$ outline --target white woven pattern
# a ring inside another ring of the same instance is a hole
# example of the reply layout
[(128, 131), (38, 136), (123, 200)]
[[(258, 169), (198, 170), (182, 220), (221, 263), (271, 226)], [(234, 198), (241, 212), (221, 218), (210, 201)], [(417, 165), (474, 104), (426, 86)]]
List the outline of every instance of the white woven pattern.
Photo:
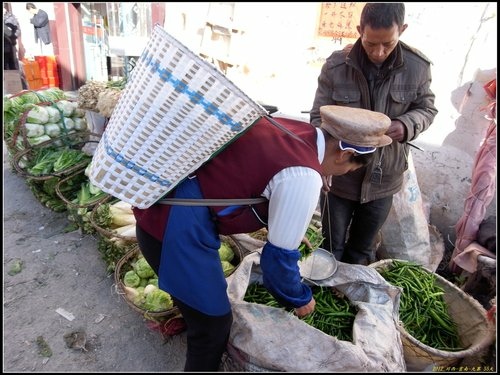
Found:
[(254, 102), (214, 67), (197, 56), (157, 25), (116, 106), (94, 156), (89, 176), (91, 182), (109, 194), (140, 208), (147, 208), (173, 188), (189, 174), (208, 160), (219, 150), (267, 112), (259, 105)]

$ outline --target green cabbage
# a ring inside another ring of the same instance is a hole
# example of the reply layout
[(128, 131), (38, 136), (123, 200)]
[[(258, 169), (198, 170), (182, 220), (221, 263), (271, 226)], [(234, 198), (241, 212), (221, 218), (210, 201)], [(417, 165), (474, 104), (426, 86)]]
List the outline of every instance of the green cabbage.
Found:
[(139, 286), (141, 281), (141, 279), (137, 273), (133, 270), (130, 270), (125, 273), (123, 280), (123, 282), (126, 286), (135, 288)]
[(37, 137), (28, 137), (27, 139), (30, 145), (36, 145), (51, 140), (50, 136), (49, 136), (45, 134)]
[(152, 285), (158, 288), (158, 279), (157, 277), (153, 277), (148, 280), (148, 285)]
[(63, 131), (67, 131), (71, 130), (75, 128), (75, 124), (72, 118), (68, 117), (63, 117), (58, 123), (60, 127)]
[(49, 114), (46, 109), (45, 107), (35, 105), (28, 113), (27, 115), (26, 122), (29, 123), (44, 124), (48, 122), (49, 120)]
[(157, 275), (155, 273), (154, 271), (148, 263), (144, 257), (140, 257), (134, 264), (133, 267), (135, 271), (141, 278), (148, 279), (153, 277)]
[(30, 138), (35, 137), (39, 137), (45, 134), (45, 130), (44, 125), (36, 123), (32, 123), (26, 122), (25, 124), (26, 136)]
[(43, 125), (45, 129), (45, 134), (52, 138), (58, 137), (61, 133), (61, 130), (57, 123), (48, 123), (44, 125)]
[(173, 307), (173, 301), (170, 294), (160, 289), (155, 289), (148, 293), (145, 297), (145, 301), (143, 306), (146, 310), (154, 312), (162, 311), (167, 310)]
[(51, 106), (47, 106), (46, 109), (49, 115), (49, 119), (48, 122), (51, 123), (55, 123), (59, 122), (61, 118), (61, 114), (59, 110), (58, 109)]
[(142, 308), (145, 302), (145, 297), (146, 297), (144, 293), (144, 287), (137, 287), (136, 290), (137, 294), (132, 301), (135, 305)]
[(235, 267), (235, 266), (230, 263), (230, 262), (222, 260), (221, 262), (224, 274), (224, 276), (228, 276), (234, 271)]
[(230, 262), (231, 261), (232, 261), (234, 257), (234, 253), (232, 249), (227, 243), (223, 242), (222, 241), (220, 248), (218, 249), (219, 255), (221, 260)]
[(72, 117), (72, 119), (74, 122), (74, 129), (81, 131), (87, 130), (88, 127), (85, 118), (76, 117)]
[(72, 116), (78, 104), (64, 99), (57, 102), (56, 101), (56, 105), (62, 112), (64, 117), (68, 117)]

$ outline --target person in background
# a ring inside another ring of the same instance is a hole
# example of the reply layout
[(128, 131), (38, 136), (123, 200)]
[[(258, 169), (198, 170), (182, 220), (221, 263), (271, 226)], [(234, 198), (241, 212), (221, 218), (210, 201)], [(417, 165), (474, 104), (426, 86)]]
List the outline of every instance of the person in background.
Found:
[(40, 46), (43, 41), (43, 44), (47, 45), (51, 43), (51, 39), (49, 21), (48, 14), (44, 11), (42, 9), (38, 9), (34, 3), (26, 3), (26, 10), (33, 15), (30, 21), (34, 27), (34, 34), (36, 44), (40, 39)]
[(367, 265), (375, 260), (375, 241), (377, 234), (386, 220), (392, 206), (393, 196), (402, 186), (404, 172), (408, 169), (409, 142), (415, 139), (431, 125), (438, 111), (434, 104), (435, 96), (431, 90), (431, 61), (419, 51), (399, 40), (408, 25), (404, 23), (405, 7), (403, 3), (366, 3), (363, 9), (357, 29), (360, 36), (355, 43), (331, 54), (322, 67), (310, 115), (310, 123), (318, 127), (321, 123), (320, 108), (325, 105), (337, 105), (367, 109), (384, 113), (391, 119), (391, 125), (386, 134), (394, 140), (391, 145), (377, 150), (367, 166), (340, 176), (333, 176), (325, 182), (330, 185), (330, 193), (321, 195), (322, 228), (325, 239), (322, 247), (333, 252), (336, 259), (347, 263)]
[(23, 60), (25, 51), (21, 38), (21, 31), (18, 20), (11, 11), (7, 8), (7, 4), (4, 3), (3, 11), (4, 35), (4, 70), (19, 70), (23, 90), (24, 89), (28, 89), (28, 87), (21, 61)]
[[(318, 129), (305, 122), (280, 118), (271, 119), (263, 117), (209, 161), (195, 171), (168, 194), (166, 198), (203, 199), (237, 199), (264, 198), (262, 203), (227, 206), (198, 206), (161, 204), (157, 203), (146, 209), (134, 208), (138, 244), (143, 255), (159, 277), (159, 287), (170, 294), (185, 320), (187, 328), (187, 353), (184, 371), (218, 371), (229, 337), (232, 320), (232, 310), (226, 290), (227, 286), (218, 252), (221, 234), (250, 233), (267, 226), (268, 239), (263, 247), (260, 260), (264, 286), (285, 307), (293, 308), (297, 316), (302, 317), (314, 311), (315, 303), (310, 287), (302, 283), (298, 265), (300, 254), (299, 247), (318, 203), (323, 183), (322, 176), (343, 174), (354, 171), (366, 164), (377, 147), (388, 144), (393, 140), (384, 135), (390, 124), (390, 119), (385, 115), (367, 110), (324, 105), (321, 109), (322, 122)], [(286, 132), (271, 122), (278, 122)]]

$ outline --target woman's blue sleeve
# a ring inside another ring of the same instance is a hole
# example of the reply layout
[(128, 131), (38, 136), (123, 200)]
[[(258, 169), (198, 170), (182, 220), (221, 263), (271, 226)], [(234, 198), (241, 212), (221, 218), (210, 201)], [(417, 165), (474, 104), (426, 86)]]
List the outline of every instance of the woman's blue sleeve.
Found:
[(298, 265), (298, 261), (300, 257), (300, 252), (281, 248), (275, 246), (268, 241), (263, 248), (260, 261), (260, 265), (263, 272), (263, 281), (264, 285), (280, 304), (289, 308), (296, 308), (301, 307), (309, 303), (312, 298), (312, 292), (309, 286), (302, 283)]

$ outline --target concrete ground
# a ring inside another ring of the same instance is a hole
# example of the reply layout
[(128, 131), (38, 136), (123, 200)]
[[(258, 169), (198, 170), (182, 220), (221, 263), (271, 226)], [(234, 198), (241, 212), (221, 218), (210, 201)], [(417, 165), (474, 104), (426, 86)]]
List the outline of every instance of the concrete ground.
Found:
[[(179, 372), (183, 370), (186, 347), (185, 333), (164, 338), (159, 332), (151, 330), (142, 316), (130, 308), (115, 290), (113, 275), (108, 274), (98, 251), (96, 238), (91, 235), (83, 235), (78, 231), (65, 233), (64, 229), (69, 223), (66, 213), (56, 213), (43, 206), (34, 196), (26, 184), (24, 178), (12, 172), (4, 144), (3, 182), (3, 268), (3, 373), (44, 372)], [(76, 332), (80, 332), (84, 345), (69, 347), (68, 340)], [(21, 264), (21, 272), (8, 274), (17, 265)], [(64, 315), (70, 314), (75, 318), (69, 321)]]

